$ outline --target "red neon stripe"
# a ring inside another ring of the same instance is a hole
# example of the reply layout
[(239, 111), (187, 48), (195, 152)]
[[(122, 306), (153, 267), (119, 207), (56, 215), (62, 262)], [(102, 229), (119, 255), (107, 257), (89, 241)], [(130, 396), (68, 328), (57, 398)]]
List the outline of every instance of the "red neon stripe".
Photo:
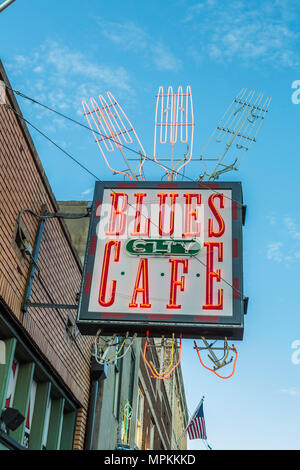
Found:
[(237, 220), (238, 218), (238, 205), (236, 201), (232, 201), (232, 218), (233, 220)]
[(233, 278), (233, 288), (234, 286), (233, 293), (233, 297), (234, 299), (238, 299), (240, 298), (239, 294), (238, 290), (239, 292), (239, 279), (237, 278)]
[(238, 240), (237, 238), (233, 238), (232, 245), (232, 250), (233, 258), (238, 258)]
[(220, 317), (218, 316), (195, 316), (194, 319), (195, 321), (210, 322), (219, 322)]
[(205, 184), (199, 183), (198, 186), (198, 188), (218, 188), (221, 186), (217, 183), (215, 183)]
[(95, 236), (94, 235), (91, 239), (90, 248), (89, 254), (91, 255), (95, 255), (96, 245), (97, 241), (97, 237)]
[(170, 320), (172, 319), (172, 315), (157, 315), (151, 314), (153, 315), (149, 314), (151, 315), (147, 315), (147, 319), (149, 320), (153, 320), (157, 319), (162, 320)]
[(158, 183), (157, 186), (157, 188), (167, 188), (171, 189), (178, 188), (178, 184), (176, 183)]
[(116, 183), (116, 187), (119, 188), (136, 188), (137, 184), (134, 182), (129, 182), (127, 183)]
[(92, 274), (88, 273), (90, 274), (87, 274), (85, 280), (84, 289), (83, 293), (85, 294), (89, 294), (90, 292), (91, 282), (92, 278)]
[(101, 318), (105, 318), (108, 319), (112, 318), (123, 319), (125, 318), (125, 314), (117, 313), (101, 313)]

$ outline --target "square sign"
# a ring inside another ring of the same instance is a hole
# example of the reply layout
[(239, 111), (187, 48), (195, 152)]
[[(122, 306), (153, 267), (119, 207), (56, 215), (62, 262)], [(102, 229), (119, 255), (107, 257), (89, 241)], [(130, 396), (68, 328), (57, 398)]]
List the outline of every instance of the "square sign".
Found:
[(127, 331), (145, 336), (147, 330), (154, 336), (175, 334), (196, 339), (200, 337), (242, 339), (244, 307), (242, 257), (242, 241), (243, 207), (241, 183), (237, 182), (204, 183), (160, 182), (96, 182), (77, 320), (78, 329), (84, 334), (95, 334), (100, 327), (103, 335), (121, 334)]

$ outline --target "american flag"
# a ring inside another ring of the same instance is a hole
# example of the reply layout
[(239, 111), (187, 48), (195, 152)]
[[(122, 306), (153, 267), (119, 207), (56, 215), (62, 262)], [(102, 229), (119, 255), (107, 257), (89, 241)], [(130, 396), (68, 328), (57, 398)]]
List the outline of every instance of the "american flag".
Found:
[(203, 403), (201, 403), (201, 405), (198, 410), (195, 414), (188, 427), (188, 432), (189, 438), (190, 440), (195, 439), (202, 439), (207, 440), (206, 432), (204, 415), (203, 410)]

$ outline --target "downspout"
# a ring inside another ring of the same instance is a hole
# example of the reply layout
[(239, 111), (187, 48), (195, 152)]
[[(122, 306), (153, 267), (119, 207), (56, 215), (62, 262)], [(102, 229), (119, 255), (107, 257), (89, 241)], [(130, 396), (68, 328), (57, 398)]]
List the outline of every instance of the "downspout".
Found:
[(100, 382), (106, 379), (107, 375), (107, 366), (97, 363), (93, 355), (91, 360), (90, 375), (91, 382), (90, 389), (90, 395), (88, 412), (86, 430), (84, 450), (92, 450), (93, 441), (95, 424), (95, 419), (97, 400), (99, 385)]

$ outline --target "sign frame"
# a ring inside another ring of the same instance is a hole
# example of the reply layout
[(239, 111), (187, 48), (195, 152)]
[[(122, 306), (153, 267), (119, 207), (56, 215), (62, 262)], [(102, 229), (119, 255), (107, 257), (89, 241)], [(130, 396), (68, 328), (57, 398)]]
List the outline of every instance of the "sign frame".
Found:
[[(247, 303), (243, 293), (243, 246), (242, 227), (244, 223), (245, 207), (243, 203), (242, 187), (241, 182), (168, 182), (154, 181), (140, 182), (96, 181), (95, 186), (94, 197), (91, 211), (89, 231), (82, 278), (76, 324), (79, 330), (83, 335), (95, 335), (100, 328), (101, 335), (122, 334), (129, 331), (131, 336), (135, 333), (139, 336), (145, 337), (147, 329), (152, 336), (170, 336), (174, 333), (183, 337), (197, 339), (202, 336), (212, 339), (229, 339), (242, 340), (244, 329), (244, 314), (246, 314)], [(92, 312), (88, 310), (89, 304), (89, 296), (95, 259), (95, 246), (97, 241), (96, 230), (100, 219), (101, 205), (105, 188), (114, 191), (119, 191), (128, 189), (145, 190), (149, 189), (170, 190), (178, 189), (185, 190), (209, 189), (218, 193), (227, 189), (232, 190), (232, 239), (233, 243), (232, 256), (232, 281), (226, 281), (232, 285), (233, 293), (233, 316), (206, 316), (171, 314), (167, 315), (129, 314), (124, 313)]]

